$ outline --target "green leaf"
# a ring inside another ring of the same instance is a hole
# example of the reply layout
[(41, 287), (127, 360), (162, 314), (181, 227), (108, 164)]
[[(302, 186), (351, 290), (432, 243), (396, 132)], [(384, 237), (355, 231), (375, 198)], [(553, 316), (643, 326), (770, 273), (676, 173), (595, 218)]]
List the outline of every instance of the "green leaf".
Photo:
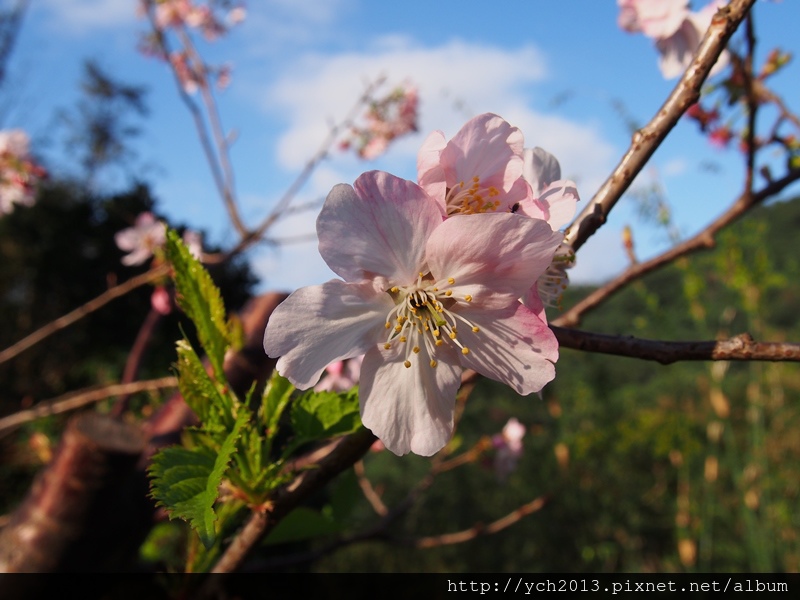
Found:
[(248, 419), (248, 411), (241, 411), (233, 428), (218, 451), (205, 447), (189, 449), (177, 446), (166, 448), (156, 454), (149, 469), (149, 475), (153, 478), (152, 495), (158, 503), (166, 508), (172, 518), (177, 517), (187, 521), (197, 532), (205, 547), (210, 548), (214, 543), (216, 534), (214, 525), (217, 518), (213, 506), (218, 496), (218, 489), (231, 457), (236, 448), (236, 443), (241, 429)]
[(299, 507), (291, 512), (282, 520), (278, 524), (267, 537), (264, 543), (269, 545), (310, 539), (325, 535), (332, 535), (342, 531), (342, 526), (334, 520), (331, 515), (304, 507)]
[(351, 433), (357, 430), (361, 424), (359, 412), (358, 393), (354, 390), (345, 393), (323, 392), (310, 391), (301, 396), (292, 406), (291, 416), (292, 424), (297, 436), (292, 446), (293, 450), (302, 443)]
[(292, 395), (295, 390), (295, 388), (288, 379), (282, 377), (275, 371), (272, 375), (266, 386), (262, 397), (262, 401), (259, 411), (260, 421), (265, 429), (266, 439), (271, 440), (277, 432), (280, 418)]
[(231, 403), (230, 399), (220, 392), (218, 388), (208, 375), (205, 367), (188, 341), (184, 339), (177, 342), (179, 389), (184, 399), (197, 416), (202, 424), (212, 430), (216, 425), (225, 425), (229, 428), (233, 421)]
[(174, 270), (174, 278), (177, 292), (176, 299), (178, 304), (195, 324), (199, 339), (211, 363), (217, 377), (220, 381), (224, 380), (222, 365), (225, 352), (230, 345), (224, 307), (219, 290), (214, 284), (210, 276), (199, 261), (194, 258), (174, 230), (169, 230), (167, 236), (166, 255)]

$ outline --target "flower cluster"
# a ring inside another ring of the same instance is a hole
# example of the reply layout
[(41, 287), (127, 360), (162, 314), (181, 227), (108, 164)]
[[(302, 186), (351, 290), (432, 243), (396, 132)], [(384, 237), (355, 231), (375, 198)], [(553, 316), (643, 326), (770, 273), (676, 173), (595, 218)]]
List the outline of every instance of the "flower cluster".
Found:
[(350, 133), (350, 137), (341, 143), (341, 148), (345, 150), (354, 147), (358, 155), (364, 159), (373, 159), (384, 153), (392, 141), (401, 136), (417, 131), (418, 97), (416, 88), (412, 86), (398, 86), (382, 99), (371, 102), (366, 115), (366, 124), (362, 126), (352, 126)]
[[(547, 198), (538, 191), (551, 188), (547, 180), (537, 185), (537, 194), (524, 175), (526, 162), (522, 134), (496, 115), (488, 114), (471, 119), (449, 143), (441, 132), (434, 132), (424, 143), (418, 158), (418, 184), (381, 171), (364, 172), (353, 185), (339, 184), (329, 193), (317, 221), (320, 253), (330, 268), (342, 278), (297, 290), (274, 311), (265, 333), (264, 346), (268, 355), (279, 358), (276, 369), (302, 390), (314, 386), (330, 363), (363, 355), (359, 391), (362, 421), (393, 453), (432, 455), (447, 443), (453, 433), (455, 397), (463, 369), (470, 369), (508, 385), (521, 394), (537, 392), (554, 377), (559, 345), (546, 323), (536, 281), (545, 273), (564, 238), (543, 215), (558, 223), (562, 203), (571, 204), (574, 212), (574, 187), (564, 182)], [(548, 179), (547, 167), (534, 171)]]
[[(188, 29), (199, 30), (207, 41), (214, 41), (227, 33), (228, 29), (244, 20), (246, 13), (244, 5), (224, 0), (212, 0), (206, 4), (196, 4), (191, 0), (141, 0), (140, 13), (147, 14), (148, 9), (152, 7), (152, 18), (155, 34), (144, 37), (140, 44), (140, 50), (146, 55), (156, 57), (169, 62), (183, 89), (189, 94), (194, 93), (211, 79), (216, 80), (218, 88), (224, 88), (229, 84), (231, 76), (230, 65), (215, 67), (205, 64), (200, 58), (187, 36), (182, 34)], [(167, 51), (165, 47), (165, 37), (169, 31), (177, 33), (183, 49)]]
[[(656, 47), (660, 54), (659, 67), (664, 77), (669, 79), (681, 76), (691, 62), (693, 55), (710, 24), (713, 16), (721, 6), (725, 5), (725, 0), (713, 0), (697, 13), (689, 10), (689, 0), (618, 0), (620, 11), (617, 24), (624, 30), (633, 33), (642, 33), (655, 41)], [(715, 74), (725, 67), (728, 61), (727, 53), (723, 53), (710, 73)]]
[(0, 215), (12, 212), (16, 204), (28, 206), (32, 205), (35, 199), (36, 187), (40, 179), (45, 176), (45, 170), (32, 159), (29, 154), (29, 138), (23, 130), (2, 130), (0, 134)]

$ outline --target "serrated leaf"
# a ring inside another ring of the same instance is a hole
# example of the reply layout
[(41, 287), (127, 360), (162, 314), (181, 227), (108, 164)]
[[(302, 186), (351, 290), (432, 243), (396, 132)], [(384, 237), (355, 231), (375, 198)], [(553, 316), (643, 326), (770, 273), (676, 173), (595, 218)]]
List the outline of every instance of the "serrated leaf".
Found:
[(233, 428), (217, 452), (207, 446), (190, 449), (176, 446), (165, 448), (155, 455), (148, 471), (153, 480), (152, 495), (158, 503), (166, 508), (172, 518), (177, 517), (187, 521), (197, 532), (205, 547), (210, 548), (214, 543), (216, 534), (214, 525), (217, 518), (213, 506), (218, 496), (218, 489), (236, 446), (241, 428), (247, 421), (249, 414), (243, 410), (238, 417)]
[(209, 431), (214, 430), (217, 425), (225, 424), (229, 426), (232, 420), (230, 400), (221, 393), (209, 376), (205, 367), (188, 341), (184, 339), (177, 342), (179, 389), (185, 401)]
[(272, 375), (265, 388), (262, 397), (262, 401), (259, 411), (260, 421), (265, 429), (266, 439), (271, 440), (277, 432), (280, 418), (292, 395), (295, 389), (289, 380), (281, 376), (275, 371)]
[(185, 245), (174, 230), (169, 230), (165, 247), (167, 258), (173, 267), (177, 302), (193, 322), (197, 330), (198, 337), (218, 379), (223, 382), (224, 378), (222, 366), (225, 352), (229, 345), (229, 339), (224, 307), (219, 290), (214, 284), (210, 276), (199, 261), (193, 257)]
[(357, 430), (361, 423), (360, 418), (358, 396), (356, 391), (350, 391), (345, 393), (323, 392), (309, 391), (302, 396), (292, 405), (291, 418), (293, 427), (297, 437), (293, 445), (295, 449), (299, 444), (310, 441), (348, 434)]

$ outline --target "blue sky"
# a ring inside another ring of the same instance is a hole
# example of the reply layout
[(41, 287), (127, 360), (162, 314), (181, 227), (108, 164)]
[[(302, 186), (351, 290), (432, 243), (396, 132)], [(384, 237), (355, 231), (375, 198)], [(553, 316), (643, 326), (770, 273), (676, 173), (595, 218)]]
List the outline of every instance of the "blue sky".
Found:
[[(420, 92), (420, 133), (400, 140), (379, 160), (367, 162), (337, 151), (317, 169), (297, 198), (298, 203), (323, 198), (335, 183), (351, 182), (364, 170), (381, 169), (414, 180), (416, 151), (427, 133), (439, 128), (450, 138), (471, 115), (495, 111), (524, 132), (527, 146), (540, 145), (559, 157), (564, 176), (576, 180), (581, 196), (588, 201), (627, 148), (630, 135), (614, 103), (643, 125), (656, 111), (676, 82), (664, 80), (657, 68), (657, 55), (649, 39), (621, 31), (616, 23), (618, 9), (614, 0), (506, 1), (490, 5), (488, 1), (372, 2), (365, 0), (249, 0), (247, 20), (219, 42), (202, 46), (209, 61), (233, 65), (233, 85), (218, 96), (225, 128), (238, 134), (232, 153), (243, 217), (252, 225), (263, 219), (328, 133), (329, 123), (342, 119), (367, 82), (384, 73), (389, 84), (412, 81)], [(190, 117), (180, 102), (165, 66), (136, 52), (137, 38), (146, 26), (136, 15), (134, 0), (31, 0), (3, 94), (4, 127), (24, 127), (36, 138), (46, 138), (54, 111), (75, 102), (83, 59), (93, 58), (123, 81), (147, 87), (151, 112), (137, 146), (163, 213), (206, 232), (214, 243), (229, 244), (236, 240), (209, 176)], [(714, 150), (691, 123), (684, 120), (653, 158), (636, 185), (657, 179), (663, 186), (681, 234), (692, 235), (721, 212), (740, 190), (742, 157), (734, 150)], [(601, 281), (622, 270), (626, 262), (619, 235), (626, 223), (633, 227), (639, 258), (646, 258), (667, 247), (666, 234), (638, 217), (636, 200), (629, 196), (617, 206), (608, 224), (581, 250), (571, 279), (578, 282)], [(317, 254), (315, 242), (258, 248), (248, 255), (265, 289), (291, 289), (333, 277)], [(800, 23), (800, 2), (760, 0), (754, 15), (761, 59), (775, 46), (797, 53), (800, 43), (785, 23)], [(278, 238), (314, 233), (315, 212), (306, 212), (280, 221), (270, 234)], [(772, 80), (791, 105), (800, 90), (794, 64)], [(69, 161), (56, 152), (50, 160)]]

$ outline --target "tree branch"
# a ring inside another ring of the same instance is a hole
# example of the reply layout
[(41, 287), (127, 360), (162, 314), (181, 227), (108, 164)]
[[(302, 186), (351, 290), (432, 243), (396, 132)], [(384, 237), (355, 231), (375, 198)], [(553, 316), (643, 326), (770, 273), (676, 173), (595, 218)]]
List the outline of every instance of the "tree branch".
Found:
[(648, 124), (634, 134), (630, 147), (617, 166), (567, 231), (564, 241), (576, 251), (604, 224), (609, 213), (643, 167), (686, 110), (699, 99), (701, 87), (731, 36), (748, 13), (756, 0), (733, 0), (717, 13), (696, 52), (692, 63), (665, 102)]
[(680, 361), (696, 360), (800, 362), (800, 344), (777, 342), (757, 342), (746, 332), (727, 340), (705, 341), (671, 341), (642, 339), (629, 336), (616, 336), (563, 328), (551, 325), (561, 347), (584, 351), (630, 357), (639, 359), (656, 361), (665, 365)]
[(800, 179), (800, 169), (790, 170), (782, 179), (773, 181), (756, 193), (746, 191), (741, 194), (728, 210), (701, 232), (650, 260), (632, 265), (618, 277), (597, 289), (557, 318), (552, 321), (553, 326), (576, 327), (585, 313), (599, 305), (626, 285), (648, 273), (674, 261), (678, 258), (702, 249), (714, 248), (716, 234), (724, 228), (737, 220), (751, 208), (778, 193), (792, 183)]
[(177, 387), (177, 377), (164, 377), (157, 379), (108, 385), (69, 393), (48, 401), (42, 401), (33, 408), (21, 411), (0, 419), (0, 435), (17, 428), (23, 424), (42, 417), (71, 411), (115, 395), (136, 393), (138, 392)]
[(169, 271), (169, 266), (165, 264), (130, 279), (121, 284), (113, 287), (80, 307), (42, 327), (11, 346), (0, 353), (0, 364), (16, 356), (25, 350), (60, 330), (66, 328), (90, 313), (99, 309), (111, 301), (126, 294), (136, 288), (151, 282), (166, 275)]

